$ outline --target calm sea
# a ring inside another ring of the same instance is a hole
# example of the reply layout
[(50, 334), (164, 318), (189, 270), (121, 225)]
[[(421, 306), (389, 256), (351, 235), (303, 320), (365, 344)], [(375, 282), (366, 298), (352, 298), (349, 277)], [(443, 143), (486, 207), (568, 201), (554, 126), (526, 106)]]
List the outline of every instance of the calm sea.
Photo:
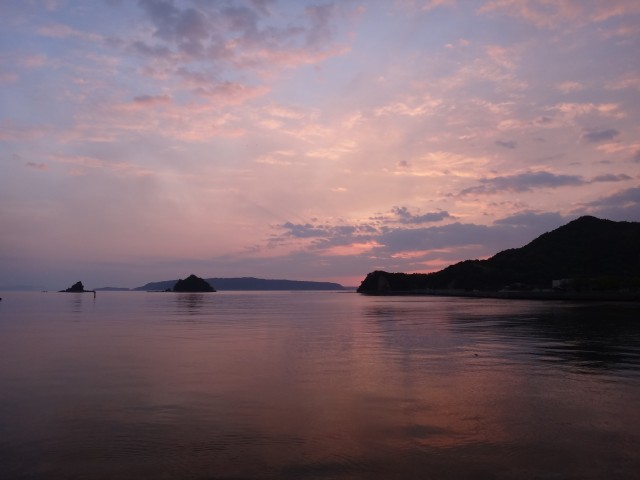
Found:
[(207, 294), (99, 292), (94, 300), (93, 294), (3, 293), (0, 305), (0, 479), (448, 479), (569, 479), (638, 478), (640, 467), (640, 308), (637, 304), (548, 302), (422, 297), (367, 297), (352, 293), (316, 292), (222, 292)]

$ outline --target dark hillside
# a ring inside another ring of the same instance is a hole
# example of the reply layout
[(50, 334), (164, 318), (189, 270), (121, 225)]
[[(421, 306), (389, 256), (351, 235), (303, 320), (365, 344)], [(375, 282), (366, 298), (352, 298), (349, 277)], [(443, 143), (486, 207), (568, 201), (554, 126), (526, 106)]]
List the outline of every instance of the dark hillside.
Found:
[(587, 290), (606, 290), (635, 289), (640, 286), (640, 222), (617, 222), (586, 216), (575, 220), (557, 229), (542, 235), (523, 247), (503, 251), (486, 260), (469, 260), (452, 265), (438, 272), (427, 274), (389, 274), (385, 272), (371, 272), (357, 290), (362, 293), (379, 293), (387, 291), (405, 292), (415, 290), (474, 290), (495, 291), (505, 289), (550, 289), (554, 280), (566, 279), (564, 286), (568, 288)]

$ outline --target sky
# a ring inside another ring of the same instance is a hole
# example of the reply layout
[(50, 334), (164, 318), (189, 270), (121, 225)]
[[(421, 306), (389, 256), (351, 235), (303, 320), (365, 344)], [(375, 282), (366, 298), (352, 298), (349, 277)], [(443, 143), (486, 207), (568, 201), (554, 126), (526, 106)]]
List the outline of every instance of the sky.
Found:
[(191, 273), (204, 277), (255, 277), (331, 281), (357, 286), (369, 271), (431, 272), (466, 259), (487, 258), (501, 250), (523, 246), (539, 235), (586, 214), (618, 221), (640, 221), (640, 3), (636, 0), (282, 0), (0, 0), (0, 287), (29, 285), (62, 289), (81, 279), (86, 287), (136, 287), (150, 281), (184, 278)]

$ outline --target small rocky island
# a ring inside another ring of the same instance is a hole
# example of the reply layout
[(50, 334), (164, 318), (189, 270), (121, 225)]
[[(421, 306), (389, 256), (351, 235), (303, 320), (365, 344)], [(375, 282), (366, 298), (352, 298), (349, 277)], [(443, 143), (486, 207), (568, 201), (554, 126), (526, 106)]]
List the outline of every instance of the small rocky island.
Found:
[(205, 280), (192, 274), (185, 279), (179, 279), (175, 284), (173, 288), (173, 292), (215, 292), (216, 290)]
[(64, 290), (59, 291), (61, 292), (68, 293), (92, 293), (96, 294), (94, 290), (85, 290), (83, 283), (80, 281), (78, 281), (70, 287)]

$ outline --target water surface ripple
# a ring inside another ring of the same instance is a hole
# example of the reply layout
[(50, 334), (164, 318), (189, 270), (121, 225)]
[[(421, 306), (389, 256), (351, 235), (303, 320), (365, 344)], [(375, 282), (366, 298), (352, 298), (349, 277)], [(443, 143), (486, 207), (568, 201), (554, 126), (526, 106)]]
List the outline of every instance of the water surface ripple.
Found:
[(599, 478), (637, 478), (640, 465), (640, 306), (633, 304), (525, 301), (423, 297), (368, 297), (342, 292), (219, 292), (211, 294), (101, 292), (97, 295), (5, 292), (0, 307), (0, 478), (14, 479), (310, 479)]

